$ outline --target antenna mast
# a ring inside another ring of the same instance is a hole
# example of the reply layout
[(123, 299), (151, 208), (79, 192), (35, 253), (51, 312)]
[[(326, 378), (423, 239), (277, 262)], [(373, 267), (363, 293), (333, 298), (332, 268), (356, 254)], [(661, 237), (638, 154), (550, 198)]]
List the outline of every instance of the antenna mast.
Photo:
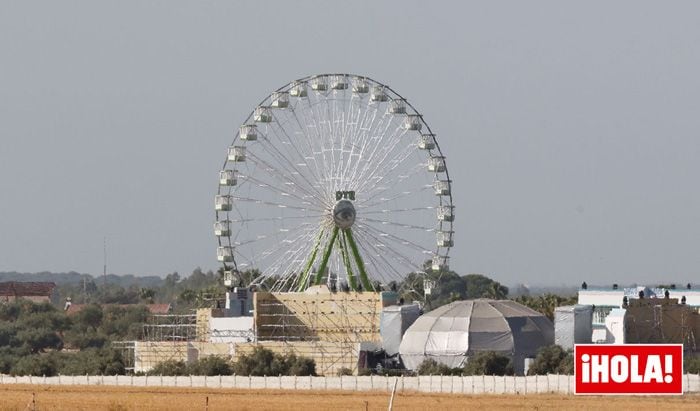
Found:
[(103, 237), (103, 277), (105, 287), (107, 284), (107, 276), (106, 278), (107, 270), (107, 254), (106, 237)]

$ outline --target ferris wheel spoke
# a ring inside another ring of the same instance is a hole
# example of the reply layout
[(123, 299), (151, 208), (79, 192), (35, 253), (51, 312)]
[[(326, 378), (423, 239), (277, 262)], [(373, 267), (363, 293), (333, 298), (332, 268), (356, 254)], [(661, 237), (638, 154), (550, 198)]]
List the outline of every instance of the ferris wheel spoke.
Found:
[[(309, 171), (311, 180), (318, 181), (320, 176), (315, 174), (310, 164), (307, 159), (308, 155), (302, 154), (300, 150), (302, 146), (298, 144), (293, 144), (297, 141), (280, 125), (279, 121), (273, 121), (274, 126), (270, 127), (275, 135), (282, 144), (286, 144), (292, 147), (293, 151), (301, 162), (303, 162), (304, 168)], [(293, 162), (287, 161), (290, 165), (294, 166)], [(296, 115), (292, 110), (292, 113), (296, 120)], [(277, 118), (274, 113), (272, 117)], [(283, 139), (286, 138), (286, 141)], [(302, 163), (297, 164), (301, 165)]]
[[(399, 167), (406, 162), (412, 154), (415, 154), (417, 150), (417, 145), (413, 144), (405, 147), (397, 153), (388, 152), (380, 162), (376, 169), (365, 179), (360, 184), (362, 185), (357, 189), (366, 192), (370, 192), (377, 185), (381, 183), (385, 180), (391, 180), (396, 171), (400, 172), (403, 170)], [(420, 170), (423, 166), (422, 164), (418, 164), (412, 169), (416, 171)]]
[(302, 211), (306, 211), (323, 212), (324, 210), (318, 208), (310, 207), (302, 207), (296, 206), (275, 202), (246, 197), (242, 197), (233, 195), (232, 198), (237, 201), (246, 202), (251, 202), (260, 205), (260, 204), (270, 206), (281, 208), (285, 208)]
[[(432, 187), (426, 186), (416, 191), (403, 191), (391, 197), (386, 198), (381, 196), (378, 201), (370, 202), (368, 200), (360, 201), (359, 204), (366, 208), (372, 207), (403, 198), (422, 192), (429, 191)], [(386, 188), (381, 191), (373, 194), (372, 198), (373, 198), (389, 190), (389, 188)]]
[[(245, 175), (240, 175), (240, 180), (249, 181), (256, 184), (256, 186), (268, 192), (288, 198), (291, 200), (298, 200), (302, 205), (311, 204), (310, 200), (314, 199), (311, 195), (307, 194), (300, 196), (296, 192), (292, 191), (288, 191), (276, 185), (272, 184), (260, 179), (255, 178), (251, 176)], [(240, 187), (243, 187), (242, 183)]]
[(423, 246), (412, 241), (394, 234), (389, 233), (385, 231), (379, 229), (369, 224), (363, 224), (362, 227), (367, 228), (367, 230), (371, 235), (378, 236), (378, 238), (384, 238), (388, 240), (393, 241), (403, 246), (412, 248), (417, 251), (424, 253), (431, 253), (432, 251), (427, 249)]
[(280, 172), (270, 164), (261, 158), (251, 153), (249, 157), (252, 163), (261, 165), (263, 167), (257, 167), (256, 170), (262, 170), (267, 175), (286, 186), (292, 186), (305, 194), (314, 198), (320, 203), (323, 203), (327, 201), (318, 191), (313, 189), (309, 190), (303, 184), (299, 184), (296, 180), (289, 178), (289, 175), (295, 175), (291, 171), (286, 175)]
[(402, 228), (419, 230), (421, 231), (432, 232), (436, 231), (436, 227), (430, 227), (399, 223), (385, 220), (380, 220), (364, 217), (359, 221), (366, 221), (383, 225), (389, 225)]
[(393, 272), (396, 276), (395, 278), (401, 278), (406, 274), (399, 271), (394, 264), (389, 263), (387, 256), (402, 264), (406, 264), (410, 267), (415, 264), (399, 253), (392, 251), (387, 251), (384, 247), (380, 247), (381, 241), (365, 232), (362, 232), (357, 235), (361, 240), (361, 246), (364, 252), (373, 263), (376, 268), (378, 276), (379, 274), (385, 281), (387, 277), (383, 273), (385, 270)]
[[(323, 196), (322, 192), (318, 190), (305, 174), (303, 173), (276, 148), (274, 144), (272, 144), (267, 136), (262, 135), (260, 147), (261, 146), (285, 171), (291, 175), (295, 175), (301, 178), (307, 185), (304, 189), (311, 193), (315, 193), (316, 197), (322, 198)], [(301, 187), (304, 185), (298, 184), (300, 181), (295, 182)]]
[(403, 208), (386, 209), (370, 211), (363, 209), (362, 214), (364, 216), (368, 215), (381, 214), (393, 214), (397, 213), (410, 212), (430, 210), (434, 210), (438, 207), (432, 206), (427, 206), (423, 207)]

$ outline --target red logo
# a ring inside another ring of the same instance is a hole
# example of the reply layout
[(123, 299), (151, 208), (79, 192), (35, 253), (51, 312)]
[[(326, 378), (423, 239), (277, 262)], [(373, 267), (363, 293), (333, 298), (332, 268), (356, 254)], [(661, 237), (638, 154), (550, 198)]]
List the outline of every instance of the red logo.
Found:
[(574, 350), (575, 378), (575, 394), (641, 394), (645, 395), (654, 394), (683, 394), (682, 382), (683, 344), (631, 344), (619, 345), (597, 344), (576, 344)]

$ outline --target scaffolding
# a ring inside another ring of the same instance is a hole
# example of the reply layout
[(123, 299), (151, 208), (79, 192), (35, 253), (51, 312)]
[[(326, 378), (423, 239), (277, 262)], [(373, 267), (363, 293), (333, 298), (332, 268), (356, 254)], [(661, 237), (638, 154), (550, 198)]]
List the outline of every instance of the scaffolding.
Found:
[(160, 315), (154, 315), (150, 316), (148, 322), (143, 325), (143, 333), (145, 341), (169, 341), (173, 342), (178, 341), (193, 341), (197, 336), (197, 316), (194, 314), (164, 314)]
[(627, 324), (625, 332), (625, 342), (630, 343), (683, 343), (685, 351), (698, 352), (696, 336), (700, 330), (700, 319), (697, 311), (686, 305), (678, 303), (677, 299), (666, 298), (662, 299), (655, 299), (646, 299), (632, 300), (627, 310)]
[[(319, 286), (302, 293), (273, 293), (257, 292), (254, 297), (254, 318), (257, 344), (281, 353), (292, 353), (312, 358), (316, 361), (318, 374), (333, 375), (339, 368), (348, 368), (356, 372), (362, 351), (376, 349), (381, 346), (380, 323), (382, 309), (386, 306), (395, 304), (398, 297), (395, 292), (330, 292), (326, 286)], [(237, 345), (238, 350), (244, 349), (244, 345)]]

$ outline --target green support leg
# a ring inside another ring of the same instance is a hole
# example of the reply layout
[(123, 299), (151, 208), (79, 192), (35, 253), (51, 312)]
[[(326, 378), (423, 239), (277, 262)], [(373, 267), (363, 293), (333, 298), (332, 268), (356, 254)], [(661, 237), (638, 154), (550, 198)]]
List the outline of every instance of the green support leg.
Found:
[(310, 272), (314, 261), (318, 252), (322, 237), (324, 233), (324, 229), (320, 229), (313, 251), (309, 260), (302, 274), (301, 280), (297, 288), (297, 292), (302, 292), (306, 288)]
[(333, 231), (330, 239), (325, 249), (324, 254), (315, 279), (314, 284), (316, 285), (320, 285), (322, 280), (323, 274), (326, 268), (332, 249), (334, 243), (337, 237), (339, 229), (338, 227), (335, 227)]
[(356, 244), (352, 235), (351, 229), (344, 229), (344, 234), (351, 249), (357, 266), (359, 271), (360, 277), (361, 282), (364, 290), (369, 291), (373, 290), (371, 283), (365, 270), (364, 264)]
[(348, 284), (353, 291), (357, 290), (357, 282), (352, 270), (351, 263), (349, 255), (347, 248), (346, 239), (346, 234), (344, 229), (341, 236), (338, 242), (346, 269), (348, 281)]

